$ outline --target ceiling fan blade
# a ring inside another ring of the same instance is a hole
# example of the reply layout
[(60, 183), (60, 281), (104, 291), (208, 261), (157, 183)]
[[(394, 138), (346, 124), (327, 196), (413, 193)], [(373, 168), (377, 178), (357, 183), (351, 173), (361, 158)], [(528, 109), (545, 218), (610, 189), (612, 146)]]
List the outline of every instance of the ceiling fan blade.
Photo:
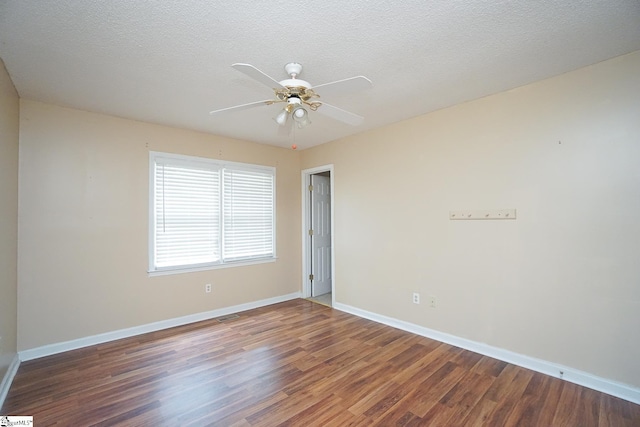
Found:
[(363, 76), (354, 77), (323, 84), (312, 87), (312, 89), (323, 97), (328, 96), (330, 97), (336, 95), (350, 93), (370, 88), (372, 87), (372, 82), (367, 78)]
[(322, 105), (316, 111), (326, 116), (351, 125), (356, 126), (360, 125), (363, 121), (364, 117), (358, 115), (339, 108), (326, 103), (322, 102)]
[(276, 101), (269, 99), (271, 100), (266, 100), (249, 103), (235, 106), (216, 110), (210, 111), (209, 115), (216, 115), (220, 113), (226, 113), (226, 112), (243, 110), (263, 105), (269, 105), (274, 103)]
[(273, 89), (280, 88), (284, 87), (280, 83), (257, 68), (249, 64), (239, 63), (234, 63), (232, 67), (257, 81)]

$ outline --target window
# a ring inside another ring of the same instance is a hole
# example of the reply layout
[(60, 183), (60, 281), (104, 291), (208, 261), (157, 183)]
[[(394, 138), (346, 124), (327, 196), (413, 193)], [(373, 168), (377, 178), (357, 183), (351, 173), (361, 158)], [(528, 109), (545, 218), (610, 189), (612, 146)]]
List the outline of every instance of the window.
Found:
[(150, 152), (150, 229), (149, 272), (202, 269), (211, 267), (272, 260), (275, 256), (275, 169), (271, 167), (217, 161), (209, 159), (163, 153)]

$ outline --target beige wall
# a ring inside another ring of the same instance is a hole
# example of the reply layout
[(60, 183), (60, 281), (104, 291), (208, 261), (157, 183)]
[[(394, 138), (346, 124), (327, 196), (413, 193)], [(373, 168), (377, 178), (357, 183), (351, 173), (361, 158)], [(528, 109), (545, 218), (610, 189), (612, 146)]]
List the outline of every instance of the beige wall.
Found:
[(19, 97), (1, 59), (0, 60), (0, 338), (0, 383), (16, 353), (17, 333), (17, 268), (18, 220), (18, 157), (19, 135)]
[[(300, 251), (300, 152), (53, 106), (22, 99), (20, 105), (20, 215), (18, 349), (23, 350), (149, 323), (289, 294), (300, 291), (301, 264)], [(148, 166), (150, 150), (275, 166), (277, 175), (277, 262), (264, 264), (148, 278)], [(213, 283), (213, 293), (204, 294), (205, 283)]]
[[(336, 296), (337, 302), (566, 366), (635, 386), (640, 386), (640, 148), (640, 52), (634, 53), (560, 76), (303, 151), (302, 168), (334, 163)], [(517, 208), (516, 221), (449, 221), (450, 209)], [(411, 292), (421, 292), (423, 302), (419, 306), (411, 303)], [(437, 296), (437, 308), (430, 308), (425, 301), (429, 295)]]
[[(73, 110), (25, 100), (20, 100), (20, 240), (18, 270), (18, 349), (26, 349), (300, 291), (300, 169), (334, 163), (336, 296), (338, 302), (563, 365), (638, 387), (640, 383), (640, 343), (636, 336), (640, 326), (640, 222), (640, 74), (640, 51), (558, 77), (299, 152)], [(148, 278), (147, 273), (148, 150), (171, 152), (277, 166), (278, 263)], [(6, 146), (4, 135), (18, 115), (14, 90), (2, 91), (2, 174), (16, 170), (17, 129)], [(516, 221), (448, 221), (449, 209), (517, 208)], [(1, 180), (2, 205), (15, 213), (15, 185)], [(437, 296), (437, 308), (411, 304), (411, 292)], [(7, 250), (3, 233), (0, 258), (15, 263), (15, 251)], [(2, 281), (2, 301), (16, 293), (10, 277), (7, 288)], [(205, 296), (203, 284), (214, 283), (214, 293)], [(11, 326), (2, 343), (11, 346)], [(8, 225), (9, 236), (15, 236), (15, 226)]]

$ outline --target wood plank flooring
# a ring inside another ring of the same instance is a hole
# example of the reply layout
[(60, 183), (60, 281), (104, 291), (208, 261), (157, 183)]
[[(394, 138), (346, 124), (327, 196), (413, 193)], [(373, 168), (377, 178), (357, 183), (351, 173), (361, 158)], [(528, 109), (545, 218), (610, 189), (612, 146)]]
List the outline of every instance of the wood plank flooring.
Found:
[(36, 426), (306, 426), (541, 426), (640, 426), (640, 406), (620, 399), (468, 351), (356, 317), (306, 300), (295, 300), (241, 313), (237, 318), (221, 322), (210, 320), (68, 352), (23, 363), (20, 367), (0, 414), (33, 415)]

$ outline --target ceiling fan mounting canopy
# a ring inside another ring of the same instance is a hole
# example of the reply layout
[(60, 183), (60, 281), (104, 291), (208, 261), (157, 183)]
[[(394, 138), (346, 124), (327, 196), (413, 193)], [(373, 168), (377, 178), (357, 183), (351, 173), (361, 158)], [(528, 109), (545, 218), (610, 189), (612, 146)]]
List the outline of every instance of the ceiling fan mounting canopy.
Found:
[(297, 78), (302, 71), (302, 64), (292, 62), (285, 65), (285, 71), (291, 78), (278, 81), (249, 64), (239, 63), (233, 64), (232, 67), (259, 82), (269, 87), (274, 91), (275, 99), (264, 100), (211, 111), (211, 116), (226, 112), (245, 109), (282, 102), (288, 103), (274, 119), (280, 126), (286, 126), (289, 114), (294, 119), (300, 128), (310, 124), (305, 106), (311, 110), (320, 112), (327, 116), (351, 125), (360, 125), (364, 118), (358, 115), (331, 105), (319, 100), (320, 96), (316, 91), (319, 87), (325, 93), (339, 95), (372, 87), (371, 81), (363, 76), (359, 76), (315, 86), (304, 80)]
[(301, 73), (302, 69), (302, 65), (298, 63), (293, 62), (285, 65), (285, 70), (288, 75), (289, 75), (293, 78)]

